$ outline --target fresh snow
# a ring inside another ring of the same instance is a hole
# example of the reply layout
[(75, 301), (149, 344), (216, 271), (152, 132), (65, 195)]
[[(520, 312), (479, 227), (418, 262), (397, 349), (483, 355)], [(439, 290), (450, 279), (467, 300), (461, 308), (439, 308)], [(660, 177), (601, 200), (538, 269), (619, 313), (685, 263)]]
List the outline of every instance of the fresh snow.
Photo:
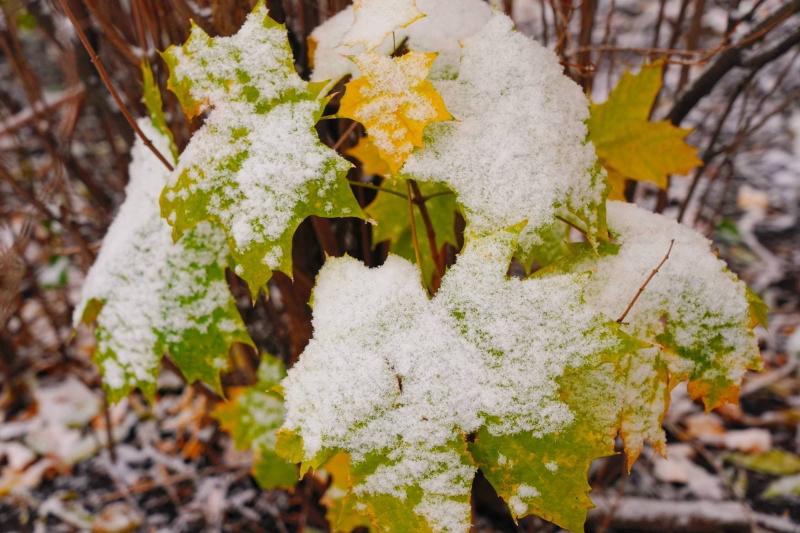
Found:
[[(89, 303), (94, 300), (104, 304), (97, 319), (98, 352), (106, 386), (112, 390), (126, 390), (142, 383), (154, 382), (163, 354), (156, 349), (162, 343), (176, 343), (190, 331), (207, 332), (213, 313), (232, 308), (232, 301), (224, 277), (209, 280), (206, 268), (213, 265), (224, 271), (227, 255), (224, 235), (205, 222), (177, 243), (173, 243), (169, 225), (161, 218), (158, 200), (161, 191), (167, 180), (168, 170), (138, 138), (133, 146), (126, 197), (108, 231), (97, 259), (88, 274), (82, 290), (81, 300), (74, 313), (75, 325), (81, 321)], [(138, 125), (161, 153), (169, 153), (168, 140), (152, 126), (149, 120), (141, 119)], [(234, 320), (226, 320), (215, 324), (225, 333), (232, 334), (243, 328), (237, 315)], [(214, 362), (220, 367), (226, 366), (227, 358)]]
[[(477, 32), (491, 17), (491, 8), (482, 0), (416, 0), (417, 8), (426, 15), (406, 27), (395, 26), (372, 51), (388, 55), (405, 39), (410, 50), (424, 52), (435, 52), (439, 54), (431, 73), (432, 78), (454, 77), (457, 72), (461, 53), (461, 41)], [(349, 6), (316, 28), (309, 37), (314, 47), (312, 81), (337, 80), (348, 74), (359, 75), (358, 67), (347, 58), (355, 53), (352, 48), (342, 44), (354, 24), (354, 6)]]
[[(469, 233), (479, 234), (527, 221), (528, 231), (522, 236), (525, 247), (535, 243), (534, 233), (554, 221), (556, 215), (564, 216), (601, 203), (605, 182), (594, 171), (597, 162), (593, 146), (586, 142), (588, 103), (579, 86), (565, 76), (555, 54), (513, 30), (512, 20), (496, 13), (477, 34), (465, 41), (458, 79), (434, 82), (455, 121), (430, 125), (426, 130), (426, 145), (413, 153), (401, 171), (421, 180), (446, 182), (456, 193), (466, 215)], [(596, 217), (584, 211), (590, 227), (600, 225)]]

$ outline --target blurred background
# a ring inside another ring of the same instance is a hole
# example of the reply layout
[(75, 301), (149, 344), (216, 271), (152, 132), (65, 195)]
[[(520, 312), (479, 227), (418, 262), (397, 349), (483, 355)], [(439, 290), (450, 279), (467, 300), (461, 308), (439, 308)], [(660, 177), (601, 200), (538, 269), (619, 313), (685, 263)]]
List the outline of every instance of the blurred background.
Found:
[[(192, 20), (212, 36), (234, 34), (254, 3), (248, 0), (1, 0), (0, 5), (0, 405), (0, 531), (325, 531), (324, 479), (307, 476), (293, 492), (260, 490), (249, 476), (249, 455), (236, 451), (208, 414), (220, 398), (202, 385), (187, 386), (166, 360), (156, 404), (149, 405), (137, 393), (111, 407), (105, 402), (91, 358), (94, 340), (90, 330), (73, 331), (71, 315), (85, 274), (123, 197), (133, 133), (74, 30), (80, 26), (131, 116), (144, 117), (140, 64), (147, 57), (162, 91), (169, 124), (181, 147), (201, 122), (187, 122), (166, 85), (167, 71), (157, 52), (186, 39)], [(491, 3), (513, 17), (519, 30), (556, 52), (568, 74), (597, 102), (603, 102), (624, 71), (661, 57), (666, 60), (664, 84), (651, 117), (694, 129), (688, 140), (698, 151), (704, 164), (689, 176), (672, 176), (668, 191), (629, 182), (628, 199), (678, 219), (713, 239), (720, 256), (769, 304), (769, 327), (758, 330), (766, 371), (746, 378), (740, 404), (707, 414), (678, 387), (664, 422), (670, 443), (668, 460), (646, 452), (628, 476), (619, 455), (596, 461), (589, 478), (598, 508), (590, 513), (588, 531), (800, 531), (800, 378), (797, 371), (800, 341), (800, 0), (507, 0)], [(351, 254), (375, 265), (385, 259), (386, 247), (372, 248), (370, 228), (361, 221), (308, 219), (295, 234), (294, 278), (277, 273), (254, 306), (234, 275), (230, 282), (257, 347), (292, 364), (311, 336), (309, 293), (325, 255)], [(300, 74), (309, 74), (307, 36), (315, 27), (350, 3), (343, 0), (269, 0), (272, 17), (286, 23)], [(488, 484), (479, 477), (475, 487), (475, 531), (557, 531), (555, 527), (532, 517), (515, 524)], [(223, 379), (226, 386), (252, 384), (258, 363), (256, 351), (240, 347), (233, 352), (233, 371)], [(318, 127), (322, 140), (332, 146), (350, 126), (331, 119)], [(365, 206), (375, 193), (358, 188), (355, 194)], [(345, 135), (345, 147), (355, 143), (356, 135)]]

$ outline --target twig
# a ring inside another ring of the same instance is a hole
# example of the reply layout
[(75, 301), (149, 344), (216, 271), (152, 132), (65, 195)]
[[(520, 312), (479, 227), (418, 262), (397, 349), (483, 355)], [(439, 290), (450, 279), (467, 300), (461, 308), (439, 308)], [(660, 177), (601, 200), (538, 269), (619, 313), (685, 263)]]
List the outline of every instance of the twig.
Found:
[(731, 70), (739, 66), (743, 66), (745, 60), (743, 56), (745, 50), (761, 39), (774, 28), (793, 15), (800, 11), (800, 0), (794, 0), (788, 2), (765, 19), (743, 38), (720, 54), (716, 61), (697, 78), (689, 88), (677, 100), (670, 111), (666, 118), (678, 126), (682, 121), (702, 98), (711, 92), (720, 80)]
[(332, 149), (334, 150), (338, 150), (344, 142), (355, 129), (358, 125), (358, 122), (353, 122), (342, 134), (333, 146)]
[(415, 180), (409, 180), (410, 185), (414, 195), (414, 202), (417, 206), (419, 210), (424, 223), (429, 244), (431, 255), (435, 265), (438, 279), (444, 275), (444, 264), (436, 243), (436, 237), (431, 218), (418, 185)]
[(422, 265), (417, 231), (414, 211), (413, 192), (411, 183), (411, 179), (406, 181), (407, 189), (407, 202), (410, 225), (412, 236), (412, 243), (415, 254), (416, 261), (421, 273)]
[(627, 315), (635, 304), (650, 282), (669, 258), (675, 242), (675, 239), (671, 239), (668, 250), (660, 262), (650, 273), (644, 282), (639, 288), (633, 298), (628, 304), (626, 308), (616, 322), (622, 324), (624, 321)]
[(113, 424), (110, 412), (110, 407), (107, 395), (103, 393), (103, 414), (107, 443), (106, 443), (112, 465), (117, 463), (117, 456), (114, 436), (113, 431)]
[(348, 183), (353, 186), (374, 190), (394, 195), (403, 198), (404, 200), (408, 198), (405, 194), (393, 190), (369, 183), (360, 182), (355, 180), (348, 180)]
[(106, 70), (88, 39), (79, 22), (65, 0), (57, 0), (75, 29), (81, 42), (89, 55), (103, 82), (126, 120), (142, 141), (170, 172), (174, 170), (173, 166), (157, 148), (152, 143), (135, 121), (119, 94), (114, 87)]
[(582, 234), (584, 238), (588, 241), (588, 234), (586, 230), (580, 227), (574, 223), (563, 217), (556, 214), (555, 218), (566, 224), (577, 231)]
[[(743, 504), (733, 501), (671, 501), (643, 498), (627, 497), (622, 499), (612, 517), (611, 525), (616, 529), (646, 531), (676, 531), (700, 533), (734, 530), (751, 530), (750, 514), (757, 524), (778, 532), (797, 532), (797, 524), (783, 517), (761, 513), (753, 513)], [(608, 497), (593, 495), (592, 499), (597, 508), (589, 512), (589, 518), (592, 523), (599, 523), (611, 511), (611, 503)]]

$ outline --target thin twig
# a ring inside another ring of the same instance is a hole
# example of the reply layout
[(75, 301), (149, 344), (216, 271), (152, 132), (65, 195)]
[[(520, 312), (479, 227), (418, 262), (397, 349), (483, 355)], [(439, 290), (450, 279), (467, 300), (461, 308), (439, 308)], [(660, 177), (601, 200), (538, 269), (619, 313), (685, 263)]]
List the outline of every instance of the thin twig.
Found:
[(558, 215), (557, 214), (555, 218), (561, 221), (577, 231), (582, 234), (584, 238), (588, 241), (588, 235), (586, 230), (580, 227), (574, 223), (563, 217)]
[(114, 87), (106, 70), (88, 39), (79, 22), (65, 0), (58, 0), (60, 5), (75, 29), (81, 42), (89, 55), (99, 74), (101, 79), (111, 95), (126, 120), (143, 142), (170, 172), (174, 170), (173, 166), (157, 148), (152, 143), (138, 125), (120, 96)]
[(338, 150), (344, 142), (355, 129), (358, 125), (358, 122), (353, 122), (342, 134), (333, 146), (332, 149), (334, 150)]
[(623, 324), (627, 315), (635, 304), (650, 282), (659, 271), (669, 258), (675, 242), (675, 239), (671, 239), (667, 252), (658, 265), (652, 270), (633, 298), (629, 303), (624, 311), (616, 321), (618, 323)]
[(409, 218), (412, 237), (412, 243), (415, 254), (416, 261), (421, 273), (422, 266), (420, 249), (419, 244), (415, 218), (413, 196), (414, 198), (412, 187), (411, 180), (406, 180), (407, 190), (407, 201)]
[(439, 281), (444, 274), (444, 264), (436, 243), (436, 237), (431, 218), (418, 185), (415, 180), (409, 180), (410, 185), (414, 195), (414, 202), (417, 206), (419, 210), (424, 223), (429, 244), (430, 252), (436, 268), (437, 277)]
[(387, 193), (406, 199), (409, 198), (405, 194), (386, 188), (369, 183), (360, 182), (355, 180), (348, 180), (348, 183), (353, 186), (374, 190)]

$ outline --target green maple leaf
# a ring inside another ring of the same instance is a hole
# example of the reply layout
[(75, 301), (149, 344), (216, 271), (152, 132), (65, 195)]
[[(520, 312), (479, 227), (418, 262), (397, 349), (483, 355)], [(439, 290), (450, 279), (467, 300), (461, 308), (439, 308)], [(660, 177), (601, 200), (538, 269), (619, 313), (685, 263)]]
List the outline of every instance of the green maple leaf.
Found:
[(264, 353), (259, 367), (257, 383), (250, 387), (239, 388), (231, 390), (229, 399), (216, 407), (212, 415), (232, 437), (236, 447), (240, 449), (250, 449), (254, 450), (253, 475), (262, 488), (268, 489), (293, 487), (298, 479), (297, 466), (276, 455), (277, 431), (284, 421), (285, 411), (278, 384), (286, 372), (283, 364), (279, 359)]
[[(368, 216), (377, 222), (372, 231), (373, 242), (377, 245), (385, 241), (390, 241), (390, 251), (411, 261), (416, 261), (407, 199), (395, 194), (380, 191), (375, 199), (365, 210)], [(457, 247), (457, 240), (455, 226), (457, 207), (455, 196), (445, 185), (432, 183), (423, 183), (418, 186), (423, 197), (430, 198), (425, 203), (434, 233), (437, 251), (441, 254), (445, 243)], [(415, 225), (422, 263), (421, 268), (423, 279), (430, 286), (436, 269), (424, 220), (418, 207), (414, 206)], [(403, 195), (407, 193), (406, 187), (387, 181), (381, 186)]]
[(319, 141), (314, 127), (327, 101), (319, 95), (322, 85), (305, 83), (296, 73), (285, 28), (271, 19), (263, 2), (259, 2), (237, 34), (231, 37), (211, 38), (195, 25), (185, 45), (172, 47), (163, 53), (171, 72), (170, 85), (189, 117), (210, 108), (205, 124), (191, 139), (161, 199), (162, 213), (172, 227), (176, 238), (202, 221), (211, 221), (225, 231), (238, 274), (248, 283), (253, 294), (270, 278), (272, 269), (291, 274), (291, 239), (298, 225), (309, 215), (332, 217), (363, 216), (344, 176), (351, 165)]
[(662, 189), (667, 188), (667, 177), (671, 174), (685, 174), (701, 163), (695, 148), (687, 144), (684, 139), (692, 130), (677, 128), (668, 121), (651, 121), (649, 117), (652, 106), (661, 87), (663, 61), (642, 65), (640, 72), (635, 75), (626, 71), (605, 102), (600, 104), (592, 104), (590, 117), (588, 121), (589, 139), (595, 146), (600, 161), (607, 171), (611, 189), (611, 199), (624, 199), (624, 182), (626, 178), (651, 183)]
[[(159, 216), (158, 195), (167, 180), (167, 171), (141, 141), (137, 140), (133, 152), (127, 196), (105, 238), (103, 247), (84, 284), (82, 299), (75, 312), (75, 322), (96, 322), (97, 349), (95, 359), (104, 377), (104, 385), (112, 402), (118, 400), (137, 387), (151, 400), (154, 396), (157, 375), (164, 355), (169, 354), (188, 381), (202, 380), (220, 391), (219, 373), (228, 367), (228, 349), (233, 342), (252, 343), (228, 289), (225, 274), (228, 258), (224, 235), (207, 223), (199, 224), (174, 244), (168, 224)], [(145, 119), (139, 124), (162, 153), (169, 153), (169, 139)]]

